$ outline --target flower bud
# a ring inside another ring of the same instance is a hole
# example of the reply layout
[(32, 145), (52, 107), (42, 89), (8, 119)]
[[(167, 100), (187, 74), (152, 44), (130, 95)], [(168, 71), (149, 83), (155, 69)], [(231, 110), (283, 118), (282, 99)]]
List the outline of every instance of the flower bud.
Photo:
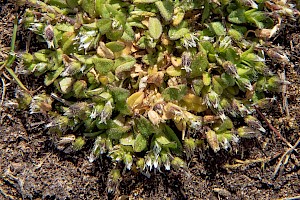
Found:
[(171, 162), (172, 167), (175, 169), (180, 169), (178, 168), (186, 169), (187, 167), (185, 161), (184, 162), (181, 158), (177, 157), (174, 157)]
[(132, 166), (133, 162), (133, 159), (131, 154), (130, 153), (126, 153), (128, 154), (125, 154), (123, 160), (127, 169), (130, 170)]
[(103, 110), (101, 111), (100, 118), (100, 123), (105, 123), (106, 125), (107, 120), (111, 117), (113, 109), (113, 107), (111, 103), (111, 101), (107, 101), (105, 105), (104, 106)]
[(145, 159), (143, 158), (138, 158), (138, 161), (137, 159), (136, 164), (137, 168), (141, 170), (141, 171), (145, 169)]
[(54, 48), (54, 42), (53, 44), (54, 36), (54, 31), (52, 26), (50, 25), (49, 25), (45, 27), (44, 32), (44, 36), (45, 38), (49, 49), (52, 48)]
[(260, 130), (258, 131), (264, 132), (266, 131), (262, 126), (260, 122), (256, 117), (249, 115), (244, 118), (244, 119), (247, 125), (255, 130)]
[(119, 169), (112, 169), (109, 174), (108, 177), (107, 183), (108, 193), (112, 193), (115, 192), (121, 180), (121, 174)]
[(237, 131), (238, 135), (242, 138), (251, 138), (255, 137), (260, 133), (251, 128), (246, 126), (243, 126), (237, 129)]
[(85, 96), (85, 91), (87, 87), (87, 83), (83, 80), (80, 80), (76, 81), (73, 85), (73, 90), (75, 97), (80, 98), (86, 97)]
[(53, 99), (49, 96), (45, 94), (40, 94), (33, 97), (30, 106), (30, 113), (45, 113), (49, 111), (51, 111), (52, 107), (51, 105), (53, 101)]
[(72, 77), (66, 77), (62, 79), (59, 82), (59, 87), (62, 93), (65, 94), (69, 93), (72, 89), (74, 80)]
[(78, 151), (82, 149), (85, 143), (85, 139), (84, 141), (83, 137), (77, 137), (73, 143), (73, 149), (76, 151)]
[(189, 159), (193, 156), (196, 146), (195, 139), (191, 138), (185, 138), (184, 142), (184, 146), (187, 154), (188, 159)]
[(18, 108), (21, 109), (26, 109), (30, 104), (32, 100), (31, 94), (30, 96), (28, 93), (27, 93), (21, 90), (17, 89), (16, 92), (16, 97), (18, 104)]
[(239, 75), (238, 75), (236, 66), (230, 61), (226, 61), (222, 63), (222, 66), (226, 73), (235, 77), (235, 78), (239, 78)]
[(216, 131), (210, 130), (206, 132), (206, 138), (209, 145), (213, 150), (215, 153), (219, 151), (220, 149), (220, 148), (217, 135), (215, 132)]

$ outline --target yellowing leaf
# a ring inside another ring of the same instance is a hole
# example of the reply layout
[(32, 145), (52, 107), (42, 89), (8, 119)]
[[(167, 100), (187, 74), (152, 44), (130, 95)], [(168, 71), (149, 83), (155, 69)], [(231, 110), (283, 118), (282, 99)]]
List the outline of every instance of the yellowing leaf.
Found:
[(141, 104), (144, 98), (144, 93), (140, 91), (138, 92), (137, 92), (133, 94), (129, 97), (128, 98), (126, 102), (127, 102), (127, 105), (131, 108), (129, 109), (134, 109), (136, 107), (140, 104)]
[(186, 107), (188, 111), (202, 112), (206, 110), (207, 108), (205, 104), (203, 104), (203, 99), (200, 97), (190, 93), (186, 95), (182, 98), (181, 105)]

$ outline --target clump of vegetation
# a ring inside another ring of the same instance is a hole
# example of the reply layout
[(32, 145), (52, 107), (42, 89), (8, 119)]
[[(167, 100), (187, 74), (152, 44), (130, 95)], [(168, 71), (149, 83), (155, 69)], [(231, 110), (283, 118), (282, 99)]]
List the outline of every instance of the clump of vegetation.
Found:
[[(89, 159), (92, 162), (103, 154), (107, 155), (115, 162), (123, 162), (128, 170), (135, 168), (147, 174), (153, 169), (186, 168), (185, 162), (181, 158), (185, 155), (191, 157), (195, 149), (208, 145), (215, 153), (222, 149), (230, 149), (232, 142), (237, 143), (240, 137), (250, 138), (266, 131), (254, 116), (255, 106), (261, 106), (271, 101), (265, 94), (279, 91), (283, 81), (270, 70), (266, 64), (264, 55), (265, 41), (275, 36), (280, 26), (282, 15), (288, 16), (292, 18), (296, 11), (283, 1), (249, 0), (205, 0), (201, 1), (159, 0), (30, 0), (23, 23), (38, 36), (48, 47), (33, 53), (24, 53), (22, 58), (27, 71), (37, 76), (44, 76), (44, 85), (49, 86), (50, 95), (44, 93), (33, 96), (26, 93), (19, 94), (17, 100), (20, 108), (30, 107), (31, 113), (47, 113), (52, 120), (46, 125), (50, 132), (57, 134), (60, 138), (59, 146), (71, 144), (75, 150), (79, 150), (85, 145), (87, 140), (94, 140)], [(239, 121), (238, 126), (234, 126), (234, 121)]]

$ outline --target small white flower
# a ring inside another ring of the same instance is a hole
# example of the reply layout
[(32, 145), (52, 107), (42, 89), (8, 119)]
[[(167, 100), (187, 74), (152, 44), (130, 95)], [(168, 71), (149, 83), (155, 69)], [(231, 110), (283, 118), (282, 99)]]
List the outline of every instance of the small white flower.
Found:
[(140, 79), (139, 86), (139, 91), (143, 91), (147, 86), (147, 84), (148, 76), (144, 76), (144, 77)]
[(222, 145), (225, 150), (229, 149), (231, 146), (227, 138), (224, 138), (222, 141)]
[(182, 66), (184, 67), (180, 68), (184, 70), (188, 73), (192, 72), (192, 69), (188, 66)]
[(106, 125), (106, 119), (107, 121), (108, 117), (109, 119), (112, 113), (113, 107), (110, 101), (108, 101), (105, 105), (100, 115), (100, 123), (105, 123)]
[(186, 49), (196, 47), (197, 45), (197, 41), (199, 41), (199, 40), (195, 35), (195, 33), (190, 33), (192, 34), (188, 34), (184, 37), (183, 41), (183, 45)]
[(166, 161), (164, 164), (166, 170), (170, 170), (171, 165), (170, 167), (170, 161)]
[(155, 159), (153, 165), (155, 169), (157, 169), (159, 165), (158, 160), (159, 159)]
[(95, 109), (93, 109), (92, 113), (91, 111), (90, 117), (91, 119), (95, 119), (96, 118), (98, 114), (97, 115), (97, 110)]
[(240, 142), (239, 141), (239, 138), (235, 135), (232, 135), (232, 141), (236, 143)]
[(203, 36), (202, 39), (202, 40), (212, 42), (214, 42), (214, 38), (212, 37), (207, 36)]
[(223, 122), (226, 118), (227, 118), (225, 114), (223, 113), (225, 112), (223, 112), (219, 114), (220, 117)]
[(204, 101), (207, 105), (207, 106), (215, 108), (215, 109), (218, 108), (219, 104), (219, 96), (216, 92), (212, 90), (212, 91), (207, 94), (204, 99)]
[(148, 155), (146, 159), (146, 166), (150, 168), (150, 172), (152, 168), (152, 160), (150, 156)]
[(158, 157), (161, 151), (161, 147), (156, 141), (153, 147), (153, 152), (156, 158)]
[(231, 45), (231, 38), (229, 36), (225, 36), (224, 39), (223, 38), (220, 42), (220, 48), (224, 48), (225, 49), (229, 46)]
[(74, 40), (79, 40), (79, 50), (83, 50), (81, 49), (87, 50), (90, 46), (93, 41), (94, 41), (94, 37), (97, 35), (97, 31), (93, 30), (89, 31), (83, 33), (79, 33), (78, 36), (76, 36)]

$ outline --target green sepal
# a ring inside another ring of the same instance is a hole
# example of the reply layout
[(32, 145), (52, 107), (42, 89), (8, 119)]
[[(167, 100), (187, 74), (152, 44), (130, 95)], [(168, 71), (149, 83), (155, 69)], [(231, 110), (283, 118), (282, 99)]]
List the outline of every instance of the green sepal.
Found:
[(47, 87), (48, 86), (53, 83), (64, 70), (64, 67), (61, 67), (56, 70), (57, 71), (47, 73), (47, 75), (45, 77), (44, 83)]

